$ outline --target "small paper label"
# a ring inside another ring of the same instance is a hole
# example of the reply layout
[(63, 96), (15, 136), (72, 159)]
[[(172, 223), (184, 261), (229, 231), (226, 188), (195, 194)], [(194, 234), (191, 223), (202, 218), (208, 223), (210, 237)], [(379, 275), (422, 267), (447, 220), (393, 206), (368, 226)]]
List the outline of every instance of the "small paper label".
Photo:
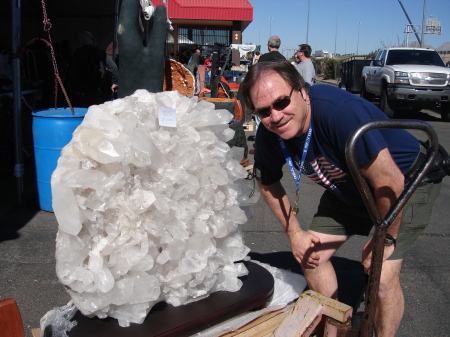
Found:
[(164, 107), (160, 107), (158, 113), (159, 125), (162, 126), (172, 127), (176, 127), (176, 110), (171, 108)]

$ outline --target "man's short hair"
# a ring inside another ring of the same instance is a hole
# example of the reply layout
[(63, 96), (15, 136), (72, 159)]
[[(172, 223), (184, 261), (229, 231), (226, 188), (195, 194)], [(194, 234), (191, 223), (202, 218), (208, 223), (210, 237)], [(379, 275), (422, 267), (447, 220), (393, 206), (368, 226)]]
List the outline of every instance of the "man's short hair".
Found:
[(245, 77), (243, 82), (241, 85), (242, 91), (242, 95), (245, 105), (252, 111), (254, 111), (254, 105), (251, 99), (250, 92), (253, 87), (262, 77), (265, 73), (272, 72), (276, 73), (282, 77), (294, 90), (299, 90), (304, 89), (308, 94), (309, 90), (309, 84), (307, 84), (294, 66), (289, 62), (285, 60), (273, 60), (275, 61), (259, 62), (252, 66)]
[(272, 48), (279, 48), (281, 44), (281, 41), (279, 37), (277, 36), (273, 36), (269, 38), (268, 42), (268, 46)]
[(299, 52), (303, 52), (305, 57), (310, 58), (311, 54), (312, 54), (312, 50), (310, 46), (311, 45), (306, 44), (302, 44), (300, 45), (298, 50)]
[(79, 38), (82, 45), (91, 44), (95, 44), (96, 42), (96, 41), (93, 35), (88, 31), (82, 31), (84, 32), (80, 33)]

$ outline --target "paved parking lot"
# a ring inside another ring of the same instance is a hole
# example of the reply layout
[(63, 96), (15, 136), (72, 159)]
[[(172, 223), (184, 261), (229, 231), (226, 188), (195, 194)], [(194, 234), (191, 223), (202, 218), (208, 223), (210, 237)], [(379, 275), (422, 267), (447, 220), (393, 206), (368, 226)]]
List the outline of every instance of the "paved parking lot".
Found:
[[(55, 239), (57, 224), (54, 214), (39, 210), (33, 203), (14, 210), (0, 219), (0, 299), (12, 297), (16, 299), (22, 314), (27, 337), (31, 337), (30, 328), (38, 328), (40, 318), (53, 307), (65, 305), (70, 299), (64, 288), (58, 281), (55, 274)], [(447, 311), (450, 306), (450, 211), (449, 203), (450, 193), (450, 177), (443, 182), (441, 194), (436, 203), (430, 225), (419, 238), (415, 247), (406, 259), (402, 275), (402, 282), (406, 297), (406, 311), (398, 337), (423, 336), (448, 336), (450, 332), (450, 322)], [(300, 268), (291, 255), (287, 238), (282, 229), (261, 199), (256, 205), (252, 206), (253, 218), (243, 226), (246, 244), (251, 247), (251, 258), (282, 268), (301, 273)], [(365, 277), (359, 262), (361, 249), (365, 242), (365, 238), (355, 237), (343, 246), (333, 261), (338, 272), (340, 287), (340, 299), (350, 304), (356, 303), (363, 287)], [(300, 200), (300, 212), (299, 216), (302, 226), (306, 229), (313, 215), (322, 189), (303, 177), (301, 184), (302, 196)], [(443, 123), (432, 113), (422, 113), (416, 117), (427, 121), (434, 127), (442, 144), (450, 151), (450, 124)], [(290, 176), (286, 174), (283, 181), (290, 195), (294, 195), (294, 188)], [(247, 131), (247, 136), (253, 135), (254, 131)], [(250, 156), (251, 164), (254, 159)]]

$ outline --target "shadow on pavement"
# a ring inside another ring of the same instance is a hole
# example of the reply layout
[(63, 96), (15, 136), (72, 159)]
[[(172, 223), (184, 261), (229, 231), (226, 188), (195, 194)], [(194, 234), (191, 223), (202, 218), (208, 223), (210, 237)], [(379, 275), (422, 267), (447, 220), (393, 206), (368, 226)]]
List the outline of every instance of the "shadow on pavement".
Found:
[[(336, 271), (338, 280), (338, 300), (355, 308), (355, 313), (361, 302), (366, 282), (366, 275), (360, 262), (340, 257), (333, 257), (331, 261)], [(304, 275), (299, 264), (295, 259), (290, 251), (284, 251), (282, 252), (267, 253), (263, 254), (250, 252), (249, 255), (252, 259), (272, 266), (281, 269), (289, 270), (292, 272)]]
[(36, 206), (29, 206), (25, 207), (18, 207), (0, 217), (0, 243), (4, 241), (10, 240), (14, 240), (20, 238), (19, 231), (30, 222), (31, 219), (39, 212), (39, 208)]

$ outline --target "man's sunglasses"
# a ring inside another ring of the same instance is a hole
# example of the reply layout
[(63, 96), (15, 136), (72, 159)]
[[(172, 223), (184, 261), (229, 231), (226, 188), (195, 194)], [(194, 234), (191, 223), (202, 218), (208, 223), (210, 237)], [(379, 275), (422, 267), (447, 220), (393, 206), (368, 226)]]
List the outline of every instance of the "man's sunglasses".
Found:
[(291, 101), (291, 97), (294, 88), (292, 88), (290, 93), (289, 96), (286, 96), (277, 100), (271, 105), (267, 107), (261, 108), (254, 111), (254, 114), (260, 117), (261, 118), (269, 117), (271, 114), (272, 109), (279, 111), (283, 110), (290, 105)]

